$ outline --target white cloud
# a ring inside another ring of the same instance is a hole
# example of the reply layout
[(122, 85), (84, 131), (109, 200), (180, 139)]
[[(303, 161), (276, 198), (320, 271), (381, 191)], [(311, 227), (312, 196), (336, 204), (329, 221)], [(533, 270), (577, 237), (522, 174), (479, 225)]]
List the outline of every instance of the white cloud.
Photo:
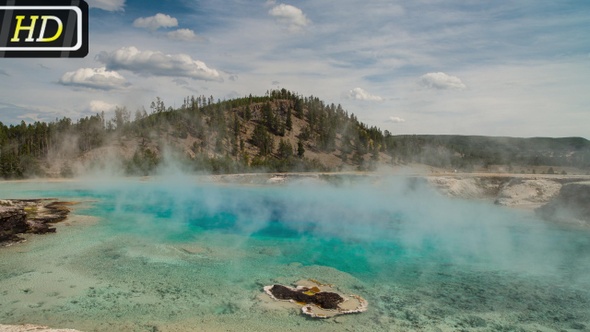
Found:
[(370, 94), (370, 93), (359, 87), (357, 87), (347, 92), (346, 97), (350, 99), (364, 101), (383, 101), (383, 98), (379, 96)]
[(177, 19), (165, 14), (159, 13), (154, 16), (137, 18), (133, 23), (134, 27), (150, 29), (151, 30), (157, 30), (158, 28), (165, 27), (165, 28), (178, 26), (178, 22)]
[(122, 11), (124, 10), (125, 0), (87, 0), (88, 4), (90, 8), (95, 8), (102, 9), (108, 11)]
[(81, 68), (75, 71), (67, 72), (60, 78), (59, 83), (63, 85), (72, 86), (78, 86), (90, 88), (108, 90), (122, 88), (128, 85), (124, 77), (115, 71), (109, 71), (104, 67), (99, 68)]
[(298, 31), (307, 26), (310, 22), (302, 11), (302, 10), (296, 7), (289, 5), (281, 4), (276, 6), (269, 10), (269, 14), (277, 19), (280, 23), (288, 25), (288, 30), (293, 31)]
[(449, 75), (440, 71), (435, 73), (428, 73), (420, 77), (419, 84), (426, 88), (443, 90), (448, 89), (454, 89), (461, 90), (466, 88), (466, 86), (459, 77)]
[(186, 77), (196, 79), (210, 81), (223, 81), (218, 71), (208, 67), (204, 62), (197, 60), (193, 60), (188, 54), (167, 54), (157, 51), (141, 51), (132, 46), (130, 47), (124, 47), (111, 53), (102, 52), (97, 55), (97, 60), (105, 64), (108, 69), (117, 70), (127, 70), (142, 75), (151, 76)]
[(193, 41), (198, 40), (201, 38), (200, 37), (196, 35), (194, 31), (190, 29), (179, 29), (177, 30), (171, 31), (167, 33), (167, 37), (171, 39), (185, 41)]
[(91, 113), (95, 113), (108, 112), (112, 111), (118, 106), (101, 100), (93, 100), (89, 102), (89, 106), (88, 108)]
[[(590, 128), (587, 124), (590, 95), (586, 92), (590, 75), (590, 52), (576, 35), (587, 18), (583, 10), (560, 16), (551, 2), (521, 4), (503, 2), (485, 6), (487, 15), (481, 16), (481, 6), (459, 6), (460, 1), (339, 1), (337, 6), (328, 1), (259, 0), (255, 5), (248, 1), (199, 1), (199, 11), (178, 13), (178, 6), (166, 1), (144, 2), (125, 1), (124, 12), (107, 12), (93, 7), (90, 12), (103, 17), (112, 29), (91, 29), (90, 36), (95, 55), (101, 51), (113, 52), (124, 46), (134, 45), (142, 51), (151, 50), (171, 54), (183, 53), (202, 61), (219, 72), (225, 84), (213, 84), (180, 76), (155, 76), (151, 69), (143, 71), (143, 76), (110, 67), (100, 62), (91, 65), (92, 57), (86, 58), (87, 63), (73, 66), (68, 61), (3, 59), (0, 68), (12, 76), (0, 75), (0, 100), (18, 105), (27, 105), (27, 111), (14, 108), (15, 113), (31, 113), (46, 108), (43, 118), (51, 120), (66, 115), (76, 119), (80, 110), (87, 111), (89, 100), (100, 99), (135, 109), (141, 105), (148, 107), (154, 96), (161, 96), (169, 104), (179, 105), (191, 87), (218, 99), (235, 90), (241, 95), (264, 95), (273, 80), (278, 80), (288, 89), (305, 96), (314, 95), (329, 103), (339, 103), (366, 124), (395, 128), (397, 133), (446, 133), (508, 135), (590, 136)], [(103, 97), (102, 90), (76, 89), (55, 84), (63, 73), (83, 67), (103, 67), (119, 72), (134, 86), (121, 92), (112, 89)], [(268, 12), (282, 3), (297, 6), (310, 20), (300, 33), (285, 39), (289, 23), (281, 24), (280, 18)], [(440, 72), (457, 76), (466, 88), (441, 90), (422, 86), (419, 81), (423, 74)], [(151, 16), (162, 12), (177, 18), (179, 27), (159, 28), (154, 33), (131, 26), (135, 18)], [(182, 28), (193, 29), (198, 37), (211, 39), (210, 48), (196, 42), (172, 41), (166, 34)], [(384, 99), (380, 103), (346, 98), (347, 91), (358, 86)], [(405, 119), (404, 123), (385, 123), (392, 115)], [(528, 12), (504, 22), (505, 13)], [(401, 98), (394, 100), (385, 91), (393, 91)], [(233, 82), (229, 76), (234, 73), (239, 74), (239, 80)], [(92, 7), (99, 1), (88, 0)], [(31, 99), (32, 92), (41, 97)]]
[(406, 120), (402, 118), (398, 117), (390, 116), (386, 121), (386, 122), (393, 123), (404, 123)]

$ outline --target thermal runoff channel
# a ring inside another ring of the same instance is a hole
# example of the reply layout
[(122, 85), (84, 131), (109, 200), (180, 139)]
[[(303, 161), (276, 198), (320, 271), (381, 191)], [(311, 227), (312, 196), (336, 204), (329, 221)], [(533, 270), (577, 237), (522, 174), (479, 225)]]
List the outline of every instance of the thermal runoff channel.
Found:
[[(188, 329), (195, 326), (230, 329), (245, 326), (258, 330), (276, 330), (287, 324), (296, 324), (304, 330), (348, 328), (379, 331), (391, 326), (403, 329), (441, 328), (524, 329), (543, 327), (564, 329), (589, 325), (590, 238), (587, 230), (562, 228), (536, 219), (532, 213), (498, 207), (487, 203), (447, 198), (434, 191), (420, 178), (388, 177), (352, 181), (342, 180), (332, 184), (310, 179), (283, 185), (239, 185), (204, 182), (202, 177), (172, 176), (140, 179), (96, 180), (47, 183), (9, 183), (1, 192), (24, 197), (53, 197), (80, 202), (69, 225), (58, 228), (57, 234), (32, 239), (17, 252), (16, 245), (0, 252), (0, 292), (6, 300), (0, 306), (0, 322), (12, 324), (26, 322), (88, 330), (124, 329), (130, 326), (155, 326), (163, 330), (173, 326)], [(334, 285), (344, 294), (358, 294), (369, 302), (368, 312), (322, 321), (306, 319), (296, 310), (277, 307), (264, 298), (263, 286), (275, 284), (293, 285), (303, 279)], [(89, 215), (94, 221), (75, 221)]]

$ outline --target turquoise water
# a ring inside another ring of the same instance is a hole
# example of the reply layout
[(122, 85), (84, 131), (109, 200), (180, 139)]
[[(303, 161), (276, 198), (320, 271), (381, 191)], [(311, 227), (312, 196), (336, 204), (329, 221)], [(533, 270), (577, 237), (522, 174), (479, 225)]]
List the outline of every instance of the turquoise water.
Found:
[[(395, 177), (375, 183), (332, 185), (304, 182), (281, 186), (220, 185), (203, 182), (197, 177), (174, 177), (143, 180), (132, 179), (75, 181), (62, 183), (1, 183), (0, 198), (47, 197), (80, 201), (70, 222), (59, 227), (57, 234), (31, 238), (28, 242), (0, 250), (0, 324), (32, 323), (92, 331), (162, 331), (207, 330), (242, 331), (311, 330), (394, 331), (414, 330), (437, 331), (553, 331), (590, 329), (590, 231), (564, 228), (538, 220), (530, 212), (505, 209), (480, 202), (453, 200), (440, 196), (418, 182)], [(274, 307), (262, 294), (262, 286), (274, 283), (288, 284), (310, 278), (334, 285), (345, 293), (361, 295), (369, 301), (369, 312), (322, 321), (303, 318), (296, 309)]]

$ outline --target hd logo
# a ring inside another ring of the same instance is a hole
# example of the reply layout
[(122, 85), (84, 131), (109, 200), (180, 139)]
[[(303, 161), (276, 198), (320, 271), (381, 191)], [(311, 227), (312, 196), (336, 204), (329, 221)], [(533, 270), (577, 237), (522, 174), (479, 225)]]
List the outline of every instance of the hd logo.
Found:
[(84, 0), (59, 0), (55, 1), (23, 0), (0, 0), (0, 57), (85, 57), (88, 52), (88, 6)]

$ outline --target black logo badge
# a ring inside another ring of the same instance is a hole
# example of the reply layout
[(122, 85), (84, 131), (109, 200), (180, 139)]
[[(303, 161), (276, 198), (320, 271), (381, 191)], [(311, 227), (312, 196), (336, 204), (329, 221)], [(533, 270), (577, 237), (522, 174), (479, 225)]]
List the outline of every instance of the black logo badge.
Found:
[(88, 52), (88, 4), (83, 0), (40, 1), (36, 0), (0, 0), (0, 57), (85, 57)]

